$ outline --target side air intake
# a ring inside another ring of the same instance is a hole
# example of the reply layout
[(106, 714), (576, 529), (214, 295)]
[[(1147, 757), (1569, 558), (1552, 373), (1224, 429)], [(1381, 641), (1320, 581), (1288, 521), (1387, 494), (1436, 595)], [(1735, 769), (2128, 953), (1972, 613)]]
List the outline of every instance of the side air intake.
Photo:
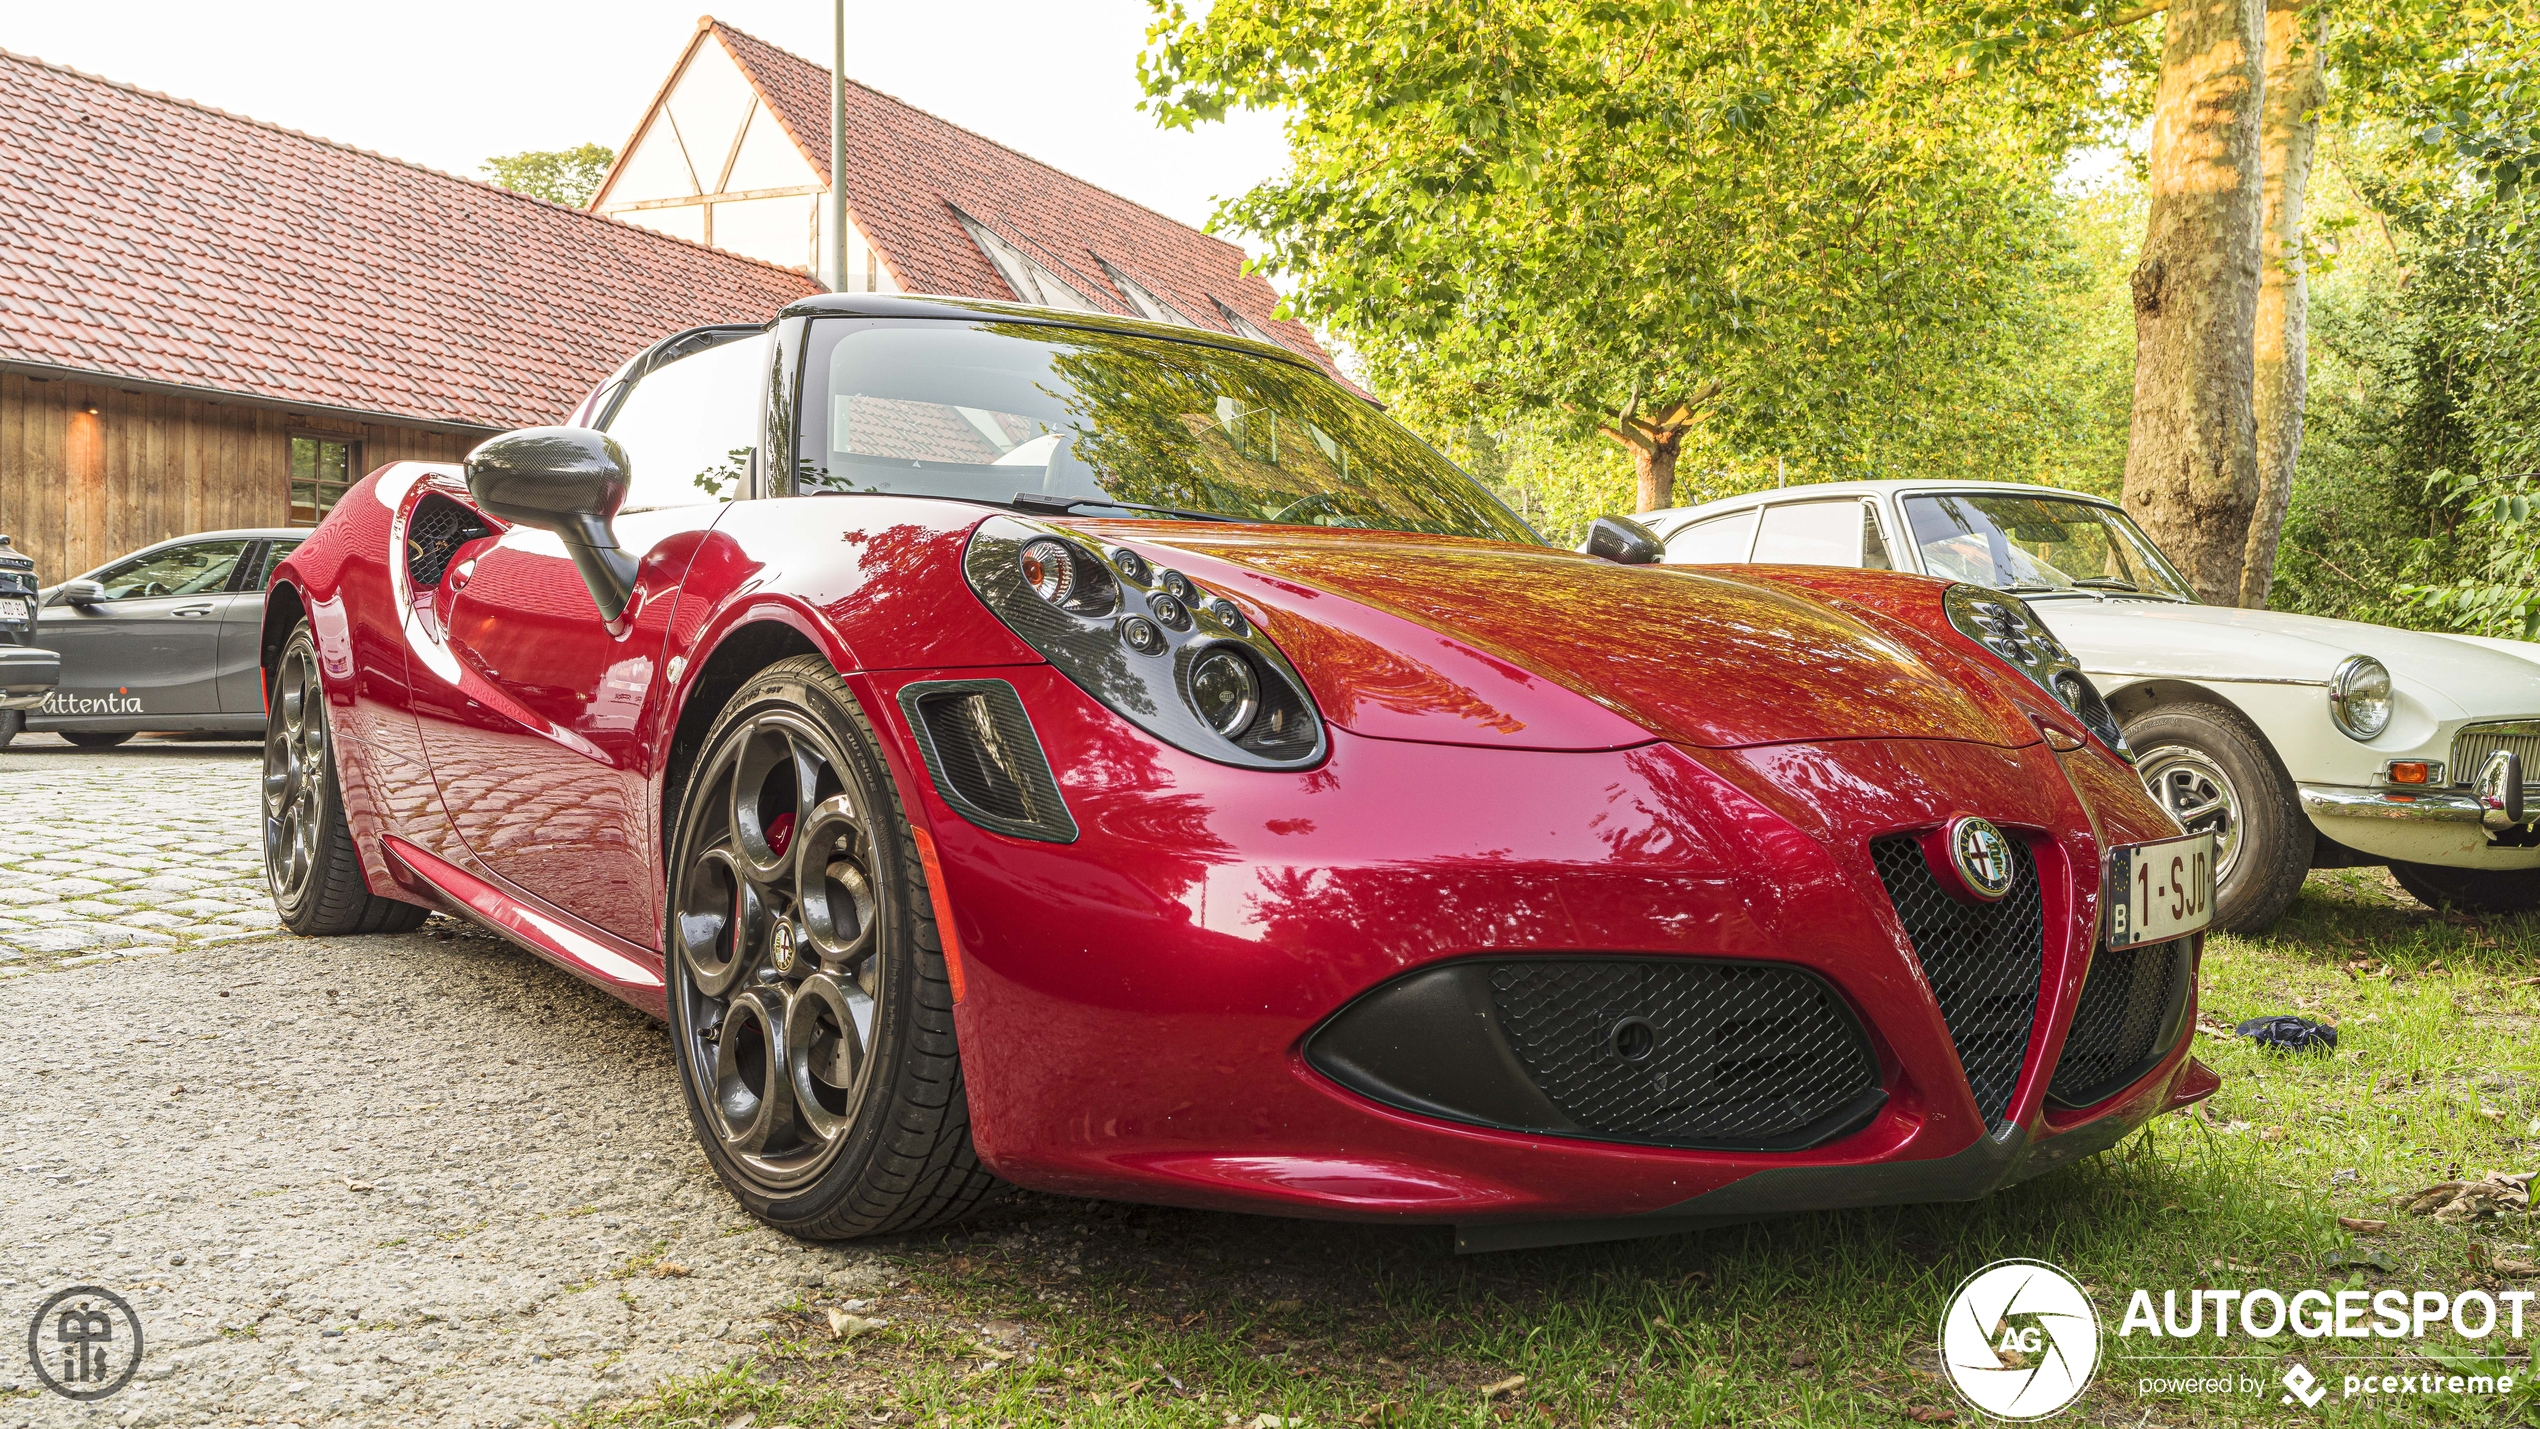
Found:
[(1015, 689), (1003, 680), (924, 681), (904, 687), (898, 697), (938, 793), (958, 814), (984, 828), (1010, 836), (1060, 843), (1075, 841), (1078, 831)]

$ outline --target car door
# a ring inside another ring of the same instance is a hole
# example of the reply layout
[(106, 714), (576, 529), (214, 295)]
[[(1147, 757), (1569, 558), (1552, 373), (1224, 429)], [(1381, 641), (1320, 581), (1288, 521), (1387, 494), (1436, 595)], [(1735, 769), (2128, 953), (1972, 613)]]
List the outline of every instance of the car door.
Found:
[(611, 631), (556, 536), (486, 520), (492, 535), (459, 545), (431, 585), (413, 575), (418, 616), (409, 652), (416, 711), (444, 809), (465, 848), (496, 876), (641, 946), (660, 945), (649, 852), (658, 837), (648, 795), (650, 768), (639, 722), (652, 695), (679, 578), (728, 494), (753, 470), (769, 348), (765, 336), (750, 334), (682, 355), (642, 376), (608, 416), (606, 428), (629, 456), (632, 489), (614, 528), (620, 547), (639, 560), (637, 592), (622, 634)]
[(167, 716), (173, 728), (192, 726), (221, 710), (218, 680), (221, 628), (238, 595), (231, 587), (256, 541), (246, 537), (176, 543), (149, 549), (107, 567), (92, 576), (104, 589), (104, 600), (75, 606), (56, 593), (39, 616), (38, 641), (62, 655), (62, 683), (39, 715), (116, 721), (119, 728), (151, 728), (145, 717)]
[(252, 566), (237, 583), (238, 594), (221, 621), (216, 676), (219, 709), (226, 715), (261, 717), (265, 711), (260, 661), (265, 596), (280, 562), (296, 548), (303, 537), (269, 538), (258, 552), (251, 553)]

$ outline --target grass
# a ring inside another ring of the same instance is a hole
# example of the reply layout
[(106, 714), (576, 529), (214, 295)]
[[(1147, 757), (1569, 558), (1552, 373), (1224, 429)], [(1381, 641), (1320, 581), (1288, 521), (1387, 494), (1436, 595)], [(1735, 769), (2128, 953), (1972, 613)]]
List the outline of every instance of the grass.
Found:
[[(2326, 1378), (2481, 1364), (2525, 1377), (2531, 1363), (2523, 1342), (2156, 1341), (2113, 1334), (2134, 1288), (2421, 1289), (2514, 1288), (2496, 1262), (2540, 1260), (2540, 1228), (2518, 1215), (2458, 1224), (2405, 1216), (2389, 1199), (2433, 1182), (2540, 1165), (2540, 918), (2476, 920), (2424, 911), (2373, 870), (2317, 874), (2273, 935), (2210, 941), (2202, 991), (2205, 1029), (2282, 1011), (2338, 1021), (2336, 1054), (2285, 1056), (2201, 1030), (2196, 1054), (2225, 1076), (2225, 1088), (2193, 1115), (2165, 1117), (2104, 1156), (1971, 1204), (1861, 1210), (1612, 1245), (1455, 1257), (1445, 1231), (1340, 1226), (1021, 1196), (950, 1234), (887, 1244), (898, 1283), (848, 1311), (887, 1323), (838, 1339), (823, 1305), (803, 1305), (754, 1356), (579, 1416), (581, 1426), (1089, 1425), (1094, 1426), (1891, 1425), (1975, 1420), (1938, 1375), (1937, 1320), (1956, 1284), (1989, 1261), (2017, 1255), (2059, 1264), (2089, 1287), (2108, 1332), (2097, 1382), (2059, 1421), (2148, 1427), (2318, 1420), (2340, 1425), (2523, 1422), (2540, 1404), (2519, 1382), (2511, 1399), (2327, 1399), (2316, 1411), (2281, 1406), (2279, 1376), (2297, 1358)], [(2139, 1393), (2144, 1376), (2228, 1371), (2252, 1377), (2255, 1391), (2183, 1398)], [(2379, 1234), (2343, 1229), (2338, 1217), (2389, 1222)]]

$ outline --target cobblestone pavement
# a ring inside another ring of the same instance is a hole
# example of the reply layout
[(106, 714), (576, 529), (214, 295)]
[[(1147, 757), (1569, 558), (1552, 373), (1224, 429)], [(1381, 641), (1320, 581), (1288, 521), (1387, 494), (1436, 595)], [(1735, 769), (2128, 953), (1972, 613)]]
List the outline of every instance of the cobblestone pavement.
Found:
[(52, 736), (23, 736), (0, 754), (0, 974), (47, 965), (179, 947), (202, 941), (269, 937), (277, 927), (258, 854), (256, 745), (141, 740), (106, 753), (79, 750)]
[[(437, 918), (415, 934), (361, 939), (234, 938), (233, 912), (206, 913), (185, 926), (143, 924), (105, 956), (20, 951), (0, 985), (0, 1081), (15, 1101), (0, 1125), (0, 1424), (528, 1424), (645, 1390), (664, 1374), (700, 1371), (748, 1352), (769, 1310), (882, 1296), (890, 1271), (875, 1251), (803, 1246), (751, 1223), (714, 1181), (693, 1141), (658, 1024), (509, 945)], [(107, 897), (166, 876), (201, 880), (172, 899), (253, 906), (232, 865), (248, 868), (256, 767), (252, 746), (45, 752), (0, 753), (0, 854), (23, 907), (62, 907), (72, 918), (16, 921), (28, 928), (123, 928), (136, 904)], [(19, 1327), (54, 1290), (95, 1283), (125, 1296), (142, 1317), (148, 1353), (132, 1385), (93, 1407), (74, 1406), (33, 1384)]]

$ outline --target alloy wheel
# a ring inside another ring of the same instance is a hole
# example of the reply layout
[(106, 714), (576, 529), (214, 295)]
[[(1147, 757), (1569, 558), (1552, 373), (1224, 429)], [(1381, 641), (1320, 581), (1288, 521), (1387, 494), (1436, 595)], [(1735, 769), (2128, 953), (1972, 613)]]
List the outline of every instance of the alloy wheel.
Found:
[(322, 788), (328, 754), (324, 696), (310, 648), (297, 641), (288, 648), (275, 678), (263, 758), (263, 843), (269, 882), (279, 903), (288, 906), (302, 902), (316, 866), (324, 810)]
[(886, 972), (882, 932), (888, 911), (875, 857), (874, 811), (832, 736), (798, 712), (774, 709), (738, 725), (713, 750), (692, 791), (671, 900), (674, 1024), (706, 1122), (734, 1167), (770, 1191), (800, 1187), (824, 1172), (849, 1138), (873, 1070)]
[(2183, 745), (2161, 745), (2141, 754), (2138, 771), (2151, 797), (2189, 833), (2211, 832), (2215, 842), (2215, 880), (2218, 886), (2229, 878), (2238, 854), (2242, 824), (2240, 797), (2220, 763), (2196, 748)]

